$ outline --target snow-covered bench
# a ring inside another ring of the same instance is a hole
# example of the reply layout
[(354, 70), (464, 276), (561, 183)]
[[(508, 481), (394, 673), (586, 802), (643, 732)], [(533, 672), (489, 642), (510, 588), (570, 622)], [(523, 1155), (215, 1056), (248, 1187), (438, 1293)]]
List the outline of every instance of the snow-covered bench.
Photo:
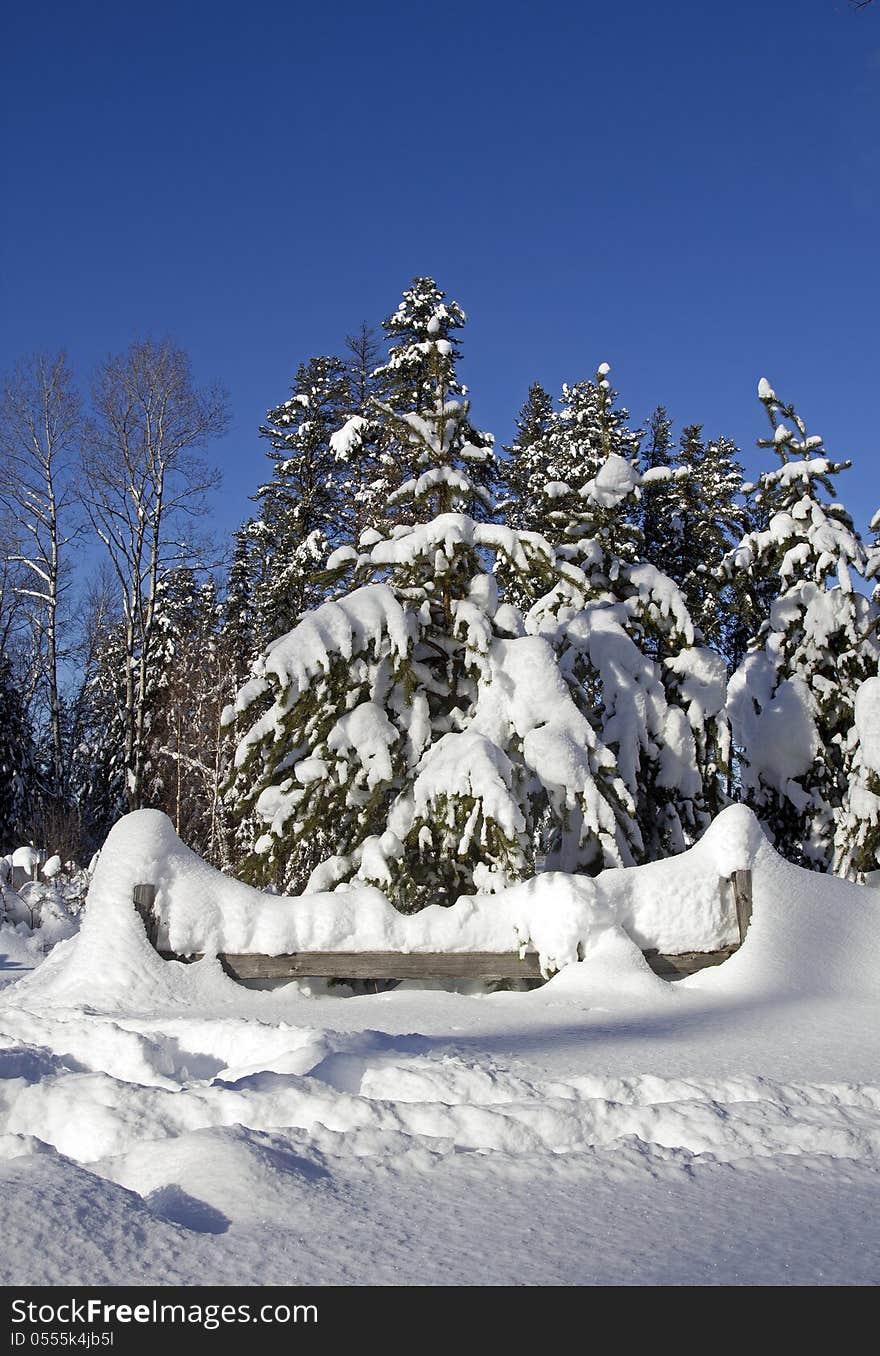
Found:
[[(518, 952), (454, 951), (428, 952), (325, 950), (278, 954), (221, 952), (218, 957), (229, 976), (240, 981), (277, 980), (308, 978), (337, 978), (363, 980), (540, 980), (543, 976), (538, 953), (528, 949), (522, 957)], [(752, 912), (752, 883), (750, 870), (737, 870), (727, 881), (719, 880), (719, 890), (732, 889), (740, 942), (713, 951), (664, 954), (652, 949), (642, 952), (652, 970), (663, 978), (674, 979), (723, 962), (738, 949), (746, 935)], [(160, 918), (156, 906), (156, 888), (151, 882), (134, 885), (133, 904), (143, 921), (149, 942), (164, 959), (185, 962), (201, 960), (203, 953), (180, 954), (159, 947)]]

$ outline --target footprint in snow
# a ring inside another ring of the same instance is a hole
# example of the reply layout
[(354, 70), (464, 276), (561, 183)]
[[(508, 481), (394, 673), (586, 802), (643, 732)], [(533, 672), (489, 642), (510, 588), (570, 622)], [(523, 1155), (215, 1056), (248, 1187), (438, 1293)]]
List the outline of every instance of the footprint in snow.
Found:
[(145, 1199), (145, 1203), (153, 1214), (169, 1222), (177, 1224), (193, 1232), (214, 1235), (225, 1233), (231, 1224), (228, 1217), (211, 1205), (191, 1196), (176, 1184), (169, 1184), (150, 1193)]

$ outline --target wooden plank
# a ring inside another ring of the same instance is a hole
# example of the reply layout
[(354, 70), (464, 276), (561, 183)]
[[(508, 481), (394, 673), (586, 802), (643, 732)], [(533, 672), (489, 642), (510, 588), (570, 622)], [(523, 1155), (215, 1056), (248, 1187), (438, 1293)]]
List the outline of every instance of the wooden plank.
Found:
[(648, 951), (643, 953), (649, 966), (659, 977), (669, 979), (682, 978), (706, 968), (721, 964), (739, 949), (736, 944), (713, 952), (693, 952), (674, 955)]
[[(528, 953), (521, 961), (517, 953), (460, 952), (456, 953), (340, 952), (306, 952), (278, 955), (220, 953), (219, 958), (226, 972), (236, 979), (261, 979), (328, 978), (377, 980), (392, 979), (462, 979), (497, 980), (542, 978), (537, 953)], [(169, 952), (159, 952), (166, 959), (193, 961), (201, 958), (200, 953), (185, 958)]]
[[(369, 952), (304, 952), (281, 955), (220, 953), (219, 960), (228, 974), (236, 980), (276, 980), (306, 978), (324, 978), (374, 980), (441, 980), (445, 979), (494, 981), (517, 979), (538, 980), (542, 978), (537, 953), (529, 953), (522, 959), (515, 953), (460, 952), (427, 953)], [(649, 966), (658, 976), (669, 979), (680, 978), (726, 961), (739, 948), (732, 946), (710, 953), (688, 953), (668, 955), (652, 951), (644, 953)], [(202, 959), (202, 953), (185, 956), (162, 950), (162, 958), (188, 963)]]
[[(490, 981), (542, 979), (538, 954), (530, 951), (521, 959), (518, 953), (462, 952), (380, 952), (324, 951), (272, 955), (252, 953), (221, 953), (219, 958), (225, 971), (236, 980), (289, 980), (301, 978), (326, 978), (360, 980), (471, 980)], [(710, 953), (692, 952), (671, 955), (649, 950), (643, 953), (652, 971), (664, 979), (676, 979), (725, 962), (739, 947), (734, 945)], [(149, 883), (134, 886), (134, 905), (142, 919), (149, 941), (163, 959), (187, 963), (203, 959), (203, 953), (183, 955), (156, 947), (160, 920), (155, 904), (157, 888)], [(736, 877), (747, 877), (745, 882), (733, 880), (742, 937), (747, 926), (751, 907), (751, 872), (737, 872)]]
[(752, 874), (749, 869), (735, 871), (731, 879), (733, 888), (740, 942), (744, 942), (751, 921), (753, 904), (752, 885)]

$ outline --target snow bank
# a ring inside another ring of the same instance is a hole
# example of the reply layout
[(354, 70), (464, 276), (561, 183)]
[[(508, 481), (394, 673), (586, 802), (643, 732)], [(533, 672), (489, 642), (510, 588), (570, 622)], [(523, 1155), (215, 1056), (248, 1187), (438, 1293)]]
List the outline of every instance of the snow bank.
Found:
[(715, 950), (735, 943), (739, 937), (729, 880), (734, 871), (751, 867), (764, 838), (758, 821), (749, 809), (739, 805), (726, 808), (695, 847), (682, 854), (640, 867), (606, 870), (594, 881), (595, 886), (625, 932), (644, 950), (654, 949), (668, 954)]
[[(134, 881), (154, 879), (173, 929), (203, 908), (213, 927), (232, 926), (233, 905), (258, 916), (275, 907), (313, 919), (314, 898), (275, 901), (219, 877), (179, 844), (165, 816), (146, 811), (122, 821), (105, 844), (80, 937), (57, 947), (38, 972), (9, 985), (0, 997), (0, 1175), (5, 1220), (0, 1282), (104, 1285), (123, 1273), (145, 1283), (407, 1283), (411, 1281), (594, 1282), (597, 1256), (614, 1284), (645, 1277), (633, 1249), (668, 1260), (670, 1282), (876, 1281), (880, 1089), (877, 1085), (880, 901), (877, 892), (793, 867), (774, 854), (750, 812), (735, 806), (688, 855), (648, 868), (606, 872), (596, 880), (548, 874), (496, 896), (462, 901), (455, 907), (467, 937), (484, 927), (528, 925), (544, 954), (585, 955), (534, 993), (469, 996), (408, 989), (316, 1003), (295, 984), (273, 994), (236, 987), (211, 959), (189, 966), (162, 962), (149, 946), (129, 901)], [(745, 945), (727, 964), (672, 985), (653, 976), (625, 927), (691, 927), (710, 879), (750, 864), (754, 870), (755, 914)], [(387, 904), (375, 891), (319, 896), (319, 917), (372, 897), (379, 921)], [(782, 1190), (796, 1189), (805, 1209), (790, 1219), (780, 1204)], [(806, 1240), (813, 1270), (797, 1271), (797, 1247)], [(670, 1237), (711, 1262), (700, 1272)], [(753, 1270), (738, 1271), (729, 1252), (732, 1239)], [(398, 918), (403, 937), (427, 923)], [(609, 1265), (608, 1229), (621, 1258)]]
[(33, 930), (24, 922), (13, 923), (7, 920), (0, 924), (0, 985), (4, 985), (18, 978), (22, 972), (34, 969), (43, 961), (46, 947), (39, 929)]
[[(698, 973), (682, 983), (682, 987), (703, 989), (747, 1003), (770, 999), (775, 1003), (808, 997), (861, 997), (875, 1001), (880, 990), (880, 897), (876, 891), (833, 876), (800, 868), (780, 857), (766, 840), (761, 840), (753, 857), (753, 917), (744, 945), (724, 965)], [(851, 1038), (861, 1039), (857, 1028)]]

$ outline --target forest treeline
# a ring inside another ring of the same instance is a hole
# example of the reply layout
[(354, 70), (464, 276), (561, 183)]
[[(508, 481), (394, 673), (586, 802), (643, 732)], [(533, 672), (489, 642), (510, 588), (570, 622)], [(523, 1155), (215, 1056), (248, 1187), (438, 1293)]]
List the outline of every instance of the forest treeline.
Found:
[(730, 799), (750, 802), (786, 856), (805, 865), (852, 875), (873, 868), (879, 818), (869, 701), (880, 655), (870, 582), (880, 566), (878, 541), (862, 542), (835, 486), (846, 467), (762, 379), (765, 470), (746, 485), (737, 447), (719, 431), (687, 423), (677, 437), (664, 406), (638, 427), (620, 401), (606, 364), (555, 394), (533, 384), (505, 449), (477, 427), (457, 369), (465, 314), (430, 278), (416, 278), (379, 329), (361, 326), (338, 355), (307, 358), (261, 429), (268, 463), (249, 516), (228, 544), (210, 537), (211, 445), (230, 425), (225, 392), (197, 384), (187, 355), (170, 341), (140, 340), (100, 365), (84, 395), (63, 354), (26, 358), (4, 379), (0, 413), (0, 851), (33, 842), (70, 859), (87, 860), (120, 814), (149, 805), (166, 811), (186, 843), (215, 865), (270, 889), (311, 890), (356, 882), (378, 885), (405, 910), (508, 883), (549, 867), (585, 872), (662, 857), (686, 848)]

